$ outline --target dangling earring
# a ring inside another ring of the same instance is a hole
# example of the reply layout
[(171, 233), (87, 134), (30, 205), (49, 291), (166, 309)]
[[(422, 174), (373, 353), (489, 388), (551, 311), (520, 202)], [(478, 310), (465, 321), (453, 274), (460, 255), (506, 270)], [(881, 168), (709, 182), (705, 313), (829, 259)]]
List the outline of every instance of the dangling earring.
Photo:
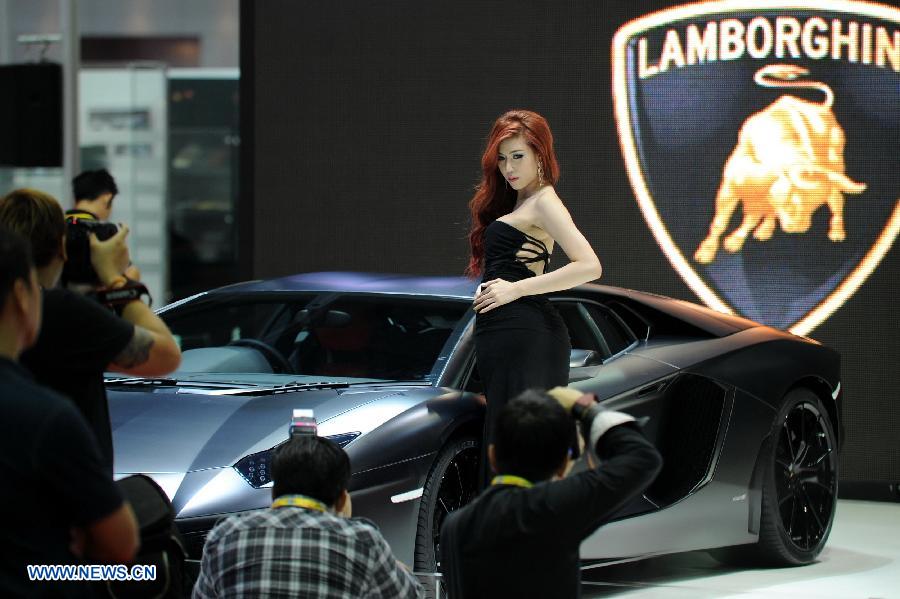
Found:
[(539, 186), (544, 186), (543, 173), (543, 169), (541, 163), (538, 163), (537, 168), (537, 173), (539, 180)]

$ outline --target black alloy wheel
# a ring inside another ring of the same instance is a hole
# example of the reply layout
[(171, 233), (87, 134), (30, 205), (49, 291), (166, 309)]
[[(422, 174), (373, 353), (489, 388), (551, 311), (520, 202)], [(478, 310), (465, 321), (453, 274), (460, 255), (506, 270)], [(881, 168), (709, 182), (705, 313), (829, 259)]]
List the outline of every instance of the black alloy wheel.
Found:
[(440, 542), (441, 527), (447, 515), (469, 503), (478, 493), (478, 484), (480, 452), (479, 442), (475, 438), (466, 437), (452, 440), (439, 452), (425, 485), (420, 505), (415, 547), (415, 558), (414, 571), (419, 572), (437, 572), (439, 568)]
[(820, 398), (809, 388), (796, 388), (786, 395), (760, 452), (758, 467), (762, 477), (762, 492), (758, 543), (724, 548), (709, 551), (716, 559), (730, 565), (793, 566), (812, 563), (824, 547), (832, 527), (836, 505), (838, 481), (838, 457), (834, 426)]
[(836, 464), (837, 458), (834, 445), (834, 435), (819, 402), (801, 401), (793, 405), (783, 421), (775, 449), (774, 482), (780, 526), (795, 553), (802, 554), (820, 551), (831, 527), (837, 492)]

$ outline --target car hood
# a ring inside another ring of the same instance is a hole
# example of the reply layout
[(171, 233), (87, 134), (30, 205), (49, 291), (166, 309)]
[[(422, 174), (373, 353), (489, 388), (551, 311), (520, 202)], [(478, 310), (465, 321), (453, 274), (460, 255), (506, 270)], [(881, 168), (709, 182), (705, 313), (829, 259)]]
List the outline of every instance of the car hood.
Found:
[(255, 396), (211, 395), (208, 390), (187, 388), (119, 389), (114, 387), (107, 390), (115, 452), (115, 469), (118, 474), (139, 473), (180, 473), (231, 466), (245, 455), (268, 449), (287, 439), (293, 408), (313, 409), (319, 424), (362, 405), (399, 392), (397, 388), (380, 388), (372, 390), (342, 389), (319, 389)]

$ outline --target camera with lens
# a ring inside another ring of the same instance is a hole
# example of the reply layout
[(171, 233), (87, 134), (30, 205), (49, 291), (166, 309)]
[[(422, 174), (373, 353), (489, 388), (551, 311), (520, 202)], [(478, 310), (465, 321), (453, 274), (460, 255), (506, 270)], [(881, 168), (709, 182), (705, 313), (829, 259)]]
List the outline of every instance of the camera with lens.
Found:
[(94, 233), (100, 241), (105, 241), (115, 235), (119, 227), (114, 223), (69, 216), (66, 221), (66, 245), (67, 259), (64, 267), (63, 278), (66, 284), (75, 283), (80, 284), (99, 285), (100, 281), (91, 263), (90, 233)]

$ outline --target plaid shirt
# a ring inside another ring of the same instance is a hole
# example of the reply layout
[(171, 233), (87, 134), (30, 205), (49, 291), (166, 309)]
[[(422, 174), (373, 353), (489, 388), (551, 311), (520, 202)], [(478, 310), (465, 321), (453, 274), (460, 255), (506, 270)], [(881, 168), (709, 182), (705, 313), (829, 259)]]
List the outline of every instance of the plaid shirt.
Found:
[(386, 541), (372, 522), (361, 518), (347, 519), (325, 512), (297, 507), (283, 507), (229, 517), (214, 527), (205, 543), (199, 577), (193, 590), (193, 599), (237, 597), (401, 598), (424, 597), (424, 591), (413, 575), (397, 563)]

